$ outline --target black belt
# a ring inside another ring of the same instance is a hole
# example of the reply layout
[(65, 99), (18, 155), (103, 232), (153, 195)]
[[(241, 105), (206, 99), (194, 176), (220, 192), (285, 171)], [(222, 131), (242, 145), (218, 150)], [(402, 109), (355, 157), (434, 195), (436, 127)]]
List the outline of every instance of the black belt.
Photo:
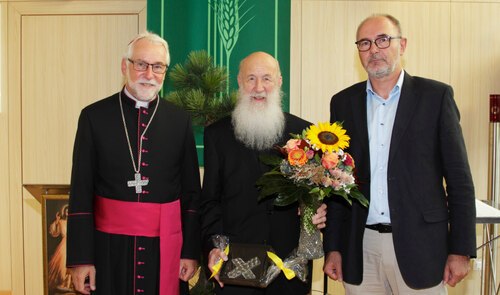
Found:
[(392, 232), (392, 228), (391, 224), (387, 224), (377, 223), (379, 224), (374, 224), (368, 225), (368, 224), (365, 226), (366, 228), (374, 230), (379, 232), (380, 233), (390, 233)]

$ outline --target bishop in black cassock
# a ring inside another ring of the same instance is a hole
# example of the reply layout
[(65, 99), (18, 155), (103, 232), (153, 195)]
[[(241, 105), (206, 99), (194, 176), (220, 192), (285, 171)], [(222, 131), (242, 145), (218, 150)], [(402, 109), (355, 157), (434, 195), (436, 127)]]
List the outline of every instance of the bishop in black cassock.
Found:
[[(178, 286), (161, 286), (160, 281), (166, 276), (173, 277), (178, 285), (179, 271), (179, 260), (183, 258), (197, 260), (199, 256), (199, 234), (198, 206), (200, 189), (199, 168), (190, 118), (186, 112), (158, 97), (145, 104), (135, 99), (125, 87), (121, 92), (92, 104), (83, 109), (80, 115), (74, 149), (71, 184), (67, 247), (68, 251), (67, 264), (69, 268), (84, 265), (94, 265), (96, 272), (96, 289), (93, 294), (119, 295), (136, 294), (178, 294)], [(161, 204), (174, 207), (160, 217), (159, 234), (143, 234), (144, 227), (155, 226), (150, 220), (140, 220), (149, 217), (144, 211)], [(171, 247), (161, 255), (174, 254), (172, 267), (160, 270), (160, 250)], [(138, 234), (124, 234), (112, 229), (119, 226)], [(136, 184), (134, 166), (140, 170), (140, 185)], [(146, 71), (160, 71), (154, 65), (146, 63)], [(122, 204), (133, 209), (124, 213), (120, 211)], [(169, 245), (179, 239), (179, 248)], [(164, 236), (169, 239), (161, 241)], [(104, 209), (99, 206), (104, 203)]]

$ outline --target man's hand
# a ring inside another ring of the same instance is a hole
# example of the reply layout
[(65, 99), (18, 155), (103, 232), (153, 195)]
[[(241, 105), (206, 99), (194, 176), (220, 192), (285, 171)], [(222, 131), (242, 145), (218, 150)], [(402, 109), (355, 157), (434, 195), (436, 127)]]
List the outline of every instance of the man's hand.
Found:
[(325, 262), (323, 268), (324, 273), (334, 280), (339, 280), (337, 281), (341, 282), (343, 281), (342, 270), (342, 260), (340, 252), (336, 251), (332, 251), (327, 254)]
[(326, 224), (327, 204), (322, 204), (317, 210), (315, 215), (312, 216), (312, 223), (319, 229), (325, 228)]
[[(90, 294), (90, 292), (96, 290), (95, 279), (96, 271), (94, 265), (85, 265), (69, 268), (68, 269), (72, 277), (72, 279), (75, 290), (83, 294)], [(89, 280), (87, 284), (85, 281), (88, 276)]]
[(186, 282), (190, 280), (194, 275), (196, 272), (198, 265), (197, 260), (189, 259), (181, 259), (180, 262), (179, 278), (184, 281)]
[(469, 265), (470, 258), (466, 256), (460, 255), (450, 254), (448, 256), (444, 271), (443, 282), (451, 286), (451, 287), (455, 287), (457, 283), (458, 283), (467, 275), (470, 270), (470, 263)]
[[(221, 258), (223, 261), (227, 261), (228, 259), (227, 255), (221, 250), (217, 248), (213, 248), (210, 252), (208, 256), (208, 266), (209, 270), (214, 271), (213, 268), (218, 262)], [(213, 277), (216, 279), (219, 284), (221, 288), (225, 285), (220, 281), (219, 276), (220, 272)]]

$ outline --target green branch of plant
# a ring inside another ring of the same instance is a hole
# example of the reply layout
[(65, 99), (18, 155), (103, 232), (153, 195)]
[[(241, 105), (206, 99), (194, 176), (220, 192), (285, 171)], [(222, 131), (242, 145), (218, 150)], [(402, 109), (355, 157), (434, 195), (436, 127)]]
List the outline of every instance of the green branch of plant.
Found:
[(212, 57), (205, 51), (193, 51), (188, 56), (184, 64), (176, 64), (169, 73), (169, 77), (173, 84), (175, 90), (167, 94), (165, 98), (169, 101), (188, 111), (191, 115), (195, 125), (206, 126), (221, 118), (230, 114), (234, 107), (236, 100), (236, 90), (229, 94), (225, 92), (228, 75), (226, 67), (214, 65)]

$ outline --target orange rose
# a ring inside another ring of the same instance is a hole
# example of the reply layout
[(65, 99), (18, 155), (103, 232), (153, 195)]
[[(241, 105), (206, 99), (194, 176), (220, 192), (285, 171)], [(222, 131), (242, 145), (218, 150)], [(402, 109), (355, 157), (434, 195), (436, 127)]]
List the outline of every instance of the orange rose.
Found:
[(339, 158), (337, 153), (335, 153), (325, 152), (323, 155), (321, 160), (322, 166), (326, 168), (326, 169), (330, 169), (334, 168), (338, 164)]
[(301, 149), (294, 149), (296, 150), (291, 150), (288, 155), (288, 160), (291, 165), (296, 166), (300, 166), (304, 165), (307, 161), (307, 157), (305, 151)]

